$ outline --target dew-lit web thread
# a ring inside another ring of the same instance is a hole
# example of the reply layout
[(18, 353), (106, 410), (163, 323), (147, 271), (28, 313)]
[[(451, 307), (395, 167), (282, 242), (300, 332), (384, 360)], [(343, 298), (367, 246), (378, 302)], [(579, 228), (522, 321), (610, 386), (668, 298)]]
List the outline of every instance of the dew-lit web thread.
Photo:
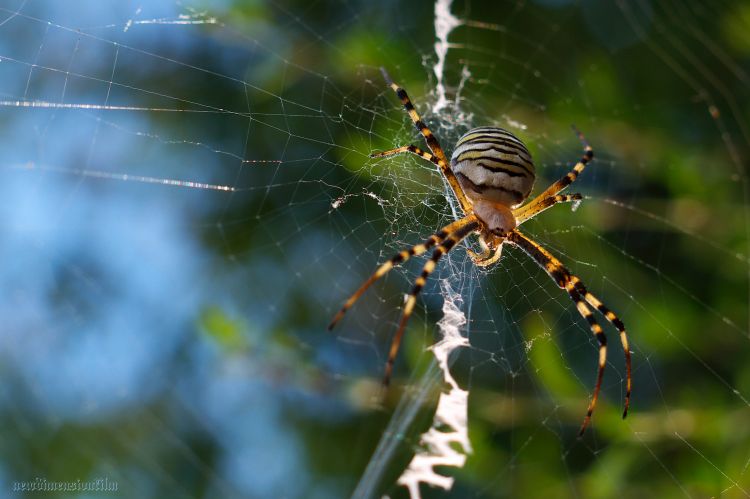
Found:
[[(703, 63), (698, 55), (694, 53), (667, 29), (660, 29), (659, 32), (675, 52), (674, 55), (646, 35), (633, 12), (650, 8), (642, 0), (630, 5), (622, 0), (618, 0), (617, 4), (632, 28), (651, 50), (671, 68), (695, 91), (698, 98), (706, 104), (708, 114), (713, 118), (734, 166), (736, 174), (742, 183), (743, 203), (742, 211), (745, 225), (746, 240), (745, 253), (750, 257), (750, 185), (746, 168), (747, 157), (750, 146), (750, 126), (746, 121), (746, 116), (734, 96), (726, 87)], [(734, 121), (739, 129), (745, 148), (745, 165), (737, 144), (728, 131), (727, 121), (721, 114), (719, 109), (728, 108)], [(750, 331), (750, 260), (747, 266), (748, 331)], [(699, 26), (694, 26), (688, 22), (691, 34), (705, 44), (705, 39)], [(714, 45), (708, 47), (713, 53), (721, 53), (721, 49)], [(745, 73), (738, 73), (732, 68), (736, 75), (741, 79), (746, 78)], [(719, 58), (725, 64), (725, 58)]]
[(158, 184), (166, 186), (233, 192), (236, 188), (226, 185), (211, 184), (200, 182), (195, 182), (187, 180), (153, 177), (141, 175), (130, 175), (126, 173), (117, 173), (94, 170), (87, 168), (75, 169), (52, 166), (38, 165), (31, 163), (19, 165), (10, 165), (10, 168), (29, 170), (38, 170), (82, 177), (88, 177), (100, 179), (115, 180), (126, 182), (137, 182), (149, 184)]
[[(706, 105), (707, 112), (714, 121), (734, 169), (734, 174), (741, 183), (743, 202), (740, 209), (743, 217), (745, 237), (745, 252), (734, 257), (746, 261), (747, 327), (743, 335), (750, 336), (750, 260), (750, 213), (750, 186), (747, 173), (747, 161), (750, 156), (750, 126), (747, 122), (746, 114), (724, 82), (705, 66), (701, 56), (695, 52), (678, 37), (674, 35), (672, 27), (664, 24), (672, 17), (663, 10), (658, 18), (658, 41), (646, 34), (635, 14), (647, 11), (651, 7), (641, 0), (632, 4), (618, 0), (617, 5), (626, 20), (644, 43), (696, 93), (696, 98)], [(709, 41), (710, 37), (703, 33), (703, 27), (686, 7), (678, 5), (678, 15), (682, 18), (672, 22), (684, 30), (710, 52), (740, 80), (746, 82), (748, 77), (742, 70), (734, 66), (721, 47)], [(747, 406), (749, 398), (709, 366), (684, 344), (679, 343), (738, 398)], [(675, 434), (687, 447), (709, 463), (744, 494), (748, 495), (734, 480), (679, 434)], [(724, 322), (734, 327), (733, 322), (725, 318)], [(731, 133), (730, 130), (738, 129), (740, 133)], [(750, 456), (742, 473), (747, 470)], [(724, 115), (724, 110), (728, 110), (729, 118)], [(656, 458), (660, 465), (665, 466)], [(657, 9), (663, 8), (660, 4)]]

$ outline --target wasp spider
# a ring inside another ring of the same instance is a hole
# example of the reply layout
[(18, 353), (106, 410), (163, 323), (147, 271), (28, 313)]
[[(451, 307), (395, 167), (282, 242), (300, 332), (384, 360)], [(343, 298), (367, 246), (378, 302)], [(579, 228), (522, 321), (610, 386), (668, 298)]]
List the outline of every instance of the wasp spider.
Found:
[(619, 332), (626, 362), (626, 390), (623, 418), (627, 415), (631, 391), (631, 361), (627, 336), (623, 322), (585, 287), (582, 281), (574, 275), (553, 255), (518, 229), (520, 225), (558, 203), (581, 201), (581, 194), (559, 194), (574, 182), (594, 156), (592, 148), (578, 130), (573, 127), (584, 147), (584, 153), (573, 169), (525, 205), (521, 205), (531, 192), (535, 179), (535, 168), (528, 150), (518, 138), (508, 131), (497, 127), (481, 127), (470, 130), (459, 139), (449, 162), (437, 139), (421, 119), (404, 89), (394, 83), (383, 68), (383, 77), (401, 100), (405, 109), (428, 145), (430, 153), (411, 144), (383, 152), (375, 153), (370, 157), (384, 157), (402, 153), (412, 153), (434, 163), (447, 181), (463, 211), (464, 217), (447, 225), (422, 243), (402, 251), (380, 266), (370, 278), (348, 299), (329, 325), (331, 330), (368, 287), (397, 265), (434, 247), (432, 257), (427, 261), (406, 302), (397, 332), (393, 338), (385, 368), (383, 384), (388, 386), (394, 363), (406, 326), (415, 306), (417, 297), (440, 258), (472, 233), (478, 234), (481, 253), (468, 252), (476, 265), (487, 266), (499, 260), (503, 243), (509, 243), (520, 248), (545, 270), (561, 289), (567, 291), (578, 311), (588, 323), (599, 345), (597, 381), (580, 432), (581, 436), (589, 423), (600, 392), (606, 360), (607, 340), (590, 307), (597, 309)]

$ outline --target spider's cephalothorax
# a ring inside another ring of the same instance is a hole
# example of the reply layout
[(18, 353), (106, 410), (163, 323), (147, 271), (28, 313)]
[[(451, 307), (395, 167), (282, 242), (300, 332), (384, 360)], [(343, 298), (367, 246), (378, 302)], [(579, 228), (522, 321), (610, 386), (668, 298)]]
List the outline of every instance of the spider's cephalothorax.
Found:
[(507, 130), (495, 127), (479, 127), (469, 131), (459, 139), (451, 158), (451, 167), (467, 197), (472, 201), (474, 212), (486, 225), (488, 231), (497, 236), (504, 236), (512, 231), (517, 225), (510, 209), (519, 205), (529, 196), (535, 182), (535, 170), (530, 153), (520, 139)]
[(389, 383), (392, 369), (407, 322), (414, 309), (417, 297), (442, 256), (471, 234), (477, 234), (482, 253), (477, 254), (467, 250), (473, 261), (480, 266), (490, 265), (499, 260), (504, 242), (521, 249), (549, 274), (560, 288), (566, 291), (589, 326), (599, 345), (597, 380), (580, 433), (581, 435), (589, 423), (599, 395), (606, 363), (607, 341), (603, 331), (593, 315), (592, 308), (598, 310), (619, 332), (626, 363), (626, 386), (623, 419), (628, 413), (631, 389), (631, 360), (626, 331), (623, 322), (584, 286), (582, 281), (568, 270), (554, 255), (520, 231), (518, 226), (556, 204), (564, 202), (580, 202), (581, 194), (559, 194), (562, 190), (574, 182), (593, 158), (593, 151), (579, 131), (575, 130), (584, 147), (584, 154), (571, 170), (525, 205), (521, 205), (531, 192), (535, 178), (535, 170), (529, 151), (515, 135), (498, 127), (475, 127), (460, 138), (449, 162), (439, 142), (419, 116), (405, 91), (391, 80), (386, 71), (382, 70), (385, 79), (398, 96), (417, 129), (422, 134), (431, 152), (425, 151), (412, 144), (370, 155), (373, 157), (384, 157), (402, 153), (413, 153), (436, 165), (451, 189), (465, 216), (444, 227), (422, 243), (402, 251), (380, 266), (372, 276), (348, 299), (329, 325), (331, 330), (369, 286), (397, 265), (434, 247), (431, 258), (427, 261), (406, 302), (398, 329), (392, 341), (385, 368), (384, 385)]

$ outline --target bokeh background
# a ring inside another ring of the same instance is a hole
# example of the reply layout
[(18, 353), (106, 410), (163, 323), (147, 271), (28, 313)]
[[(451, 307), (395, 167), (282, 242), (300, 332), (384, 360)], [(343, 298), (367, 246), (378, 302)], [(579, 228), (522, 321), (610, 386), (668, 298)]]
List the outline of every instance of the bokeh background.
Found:
[[(432, 2), (3, 0), (0, 4), (0, 415), (0, 496), (12, 496), (14, 482), (109, 479), (123, 497), (287, 497), (406, 496), (395, 484), (434, 412), (439, 386), (429, 351), (441, 313), (440, 280), (461, 294), (471, 346), (456, 357), (453, 374), (470, 393), (469, 428), (474, 450), (463, 470), (444, 469), (457, 480), (451, 492), (423, 489), (429, 497), (744, 497), (750, 494), (750, 259), (750, 211), (747, 172), (750, 153), (750, 5), (739, 1), (455, 1), (449, 10), (459, 19), (441, 69), (435, 50), (435, 6)], [(420, 263), (395, 271), (370, 291), (333, 334), (324, 330), (332, 314), (374, 267), (403, 246), (419, 242), (454, 217), (443, 183), (432, 167), (410, 157), (373, 161), (369, 152), (421, 141), (379, 73), (382, 65), (407, 89), (446, 149), (470, 126), (492, 124), (509, 128), (526, 141), (536, 160), (541, 188), (564, 173), (581, 153), (570, 123), (584, 130), (598, 157), (572, 190), (587, 197), (577, 210), (556, 206), (525, 229), (554, 252), (624, 319), (631, 335), (635, 383), (631, 416), (621, 421), (625, 369), (614, 329), (602, 399), (590, 431), (580, 440), (576, 436), (595, 378), (596, 344), (569, 299), (518, 250), (507, 249), (502, 262), (487, 271), (473, 268), (461, 247), (445, 260), (420, 302), (397, 363), (395, 384), (382, 405), (373, 402), (404, 294)], [(443, 86), (448, 103), (436, 110)], [(111, 492), (69, 496), (111, 497)]]

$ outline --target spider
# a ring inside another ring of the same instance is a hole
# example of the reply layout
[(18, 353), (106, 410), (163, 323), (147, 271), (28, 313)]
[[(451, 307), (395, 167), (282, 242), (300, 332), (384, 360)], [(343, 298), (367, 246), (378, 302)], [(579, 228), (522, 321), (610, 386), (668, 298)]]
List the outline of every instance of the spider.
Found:
[(385, 69), (380, 68), (386, 83), (396, 93), (417, 129), (426, 140), (430, 153), (414, 145), (408, 145), (369, 155), (380, 158), (409, 152), (435, 164), (447, 181), (465, 216), (445, 226), (422, 243), (400, 252), (378, 268), (343, 305), (327, 329), (332, 329), (367, 288), (397, 265), (435, 248), (407, 298), (397, 331), (393, 337), (385, 367), (383, 386), (389, 385), (395, 359), (408, 321), (414, 309), (418, 295), (441, 258), (470, 234), (478, 234), (481, 254), (466, 249), (476, 266), (487, 266), (499, 261), (504, 243), (519, 247), (549, 275), (561, 289), (566, 290), (581, 316), (587, 321), (600, 346), (596, 384), (578, 436), (583, 434), (589, 424), (599, 396), (606, 360), (607, 340), (590, 307), (597, 309), (619, 332), (626, 362), (626, 392), (622, 419), (627, 416), (631, 392), (631, 358), (625, 326), (618, 316), (587, 290), (583, 282), (573, 274), (553, 255), (518, 229), (520, 225), (558, 203), (579, 202), (583, 197), (579, 194), (559, 194), (578, 178), (595, 154), (578, 128), (572, 127), (585, 149), (582, 157), (568, 173), (526, 204), (521, 204), (530, 195), (535, 179), (535, 169), (529, 152), (521, 140), (505, 129), (488, 126), (471, 129), (458, 140), (449, 162), (437, 139), (420, 117), (405, 90), (393, 81)]

